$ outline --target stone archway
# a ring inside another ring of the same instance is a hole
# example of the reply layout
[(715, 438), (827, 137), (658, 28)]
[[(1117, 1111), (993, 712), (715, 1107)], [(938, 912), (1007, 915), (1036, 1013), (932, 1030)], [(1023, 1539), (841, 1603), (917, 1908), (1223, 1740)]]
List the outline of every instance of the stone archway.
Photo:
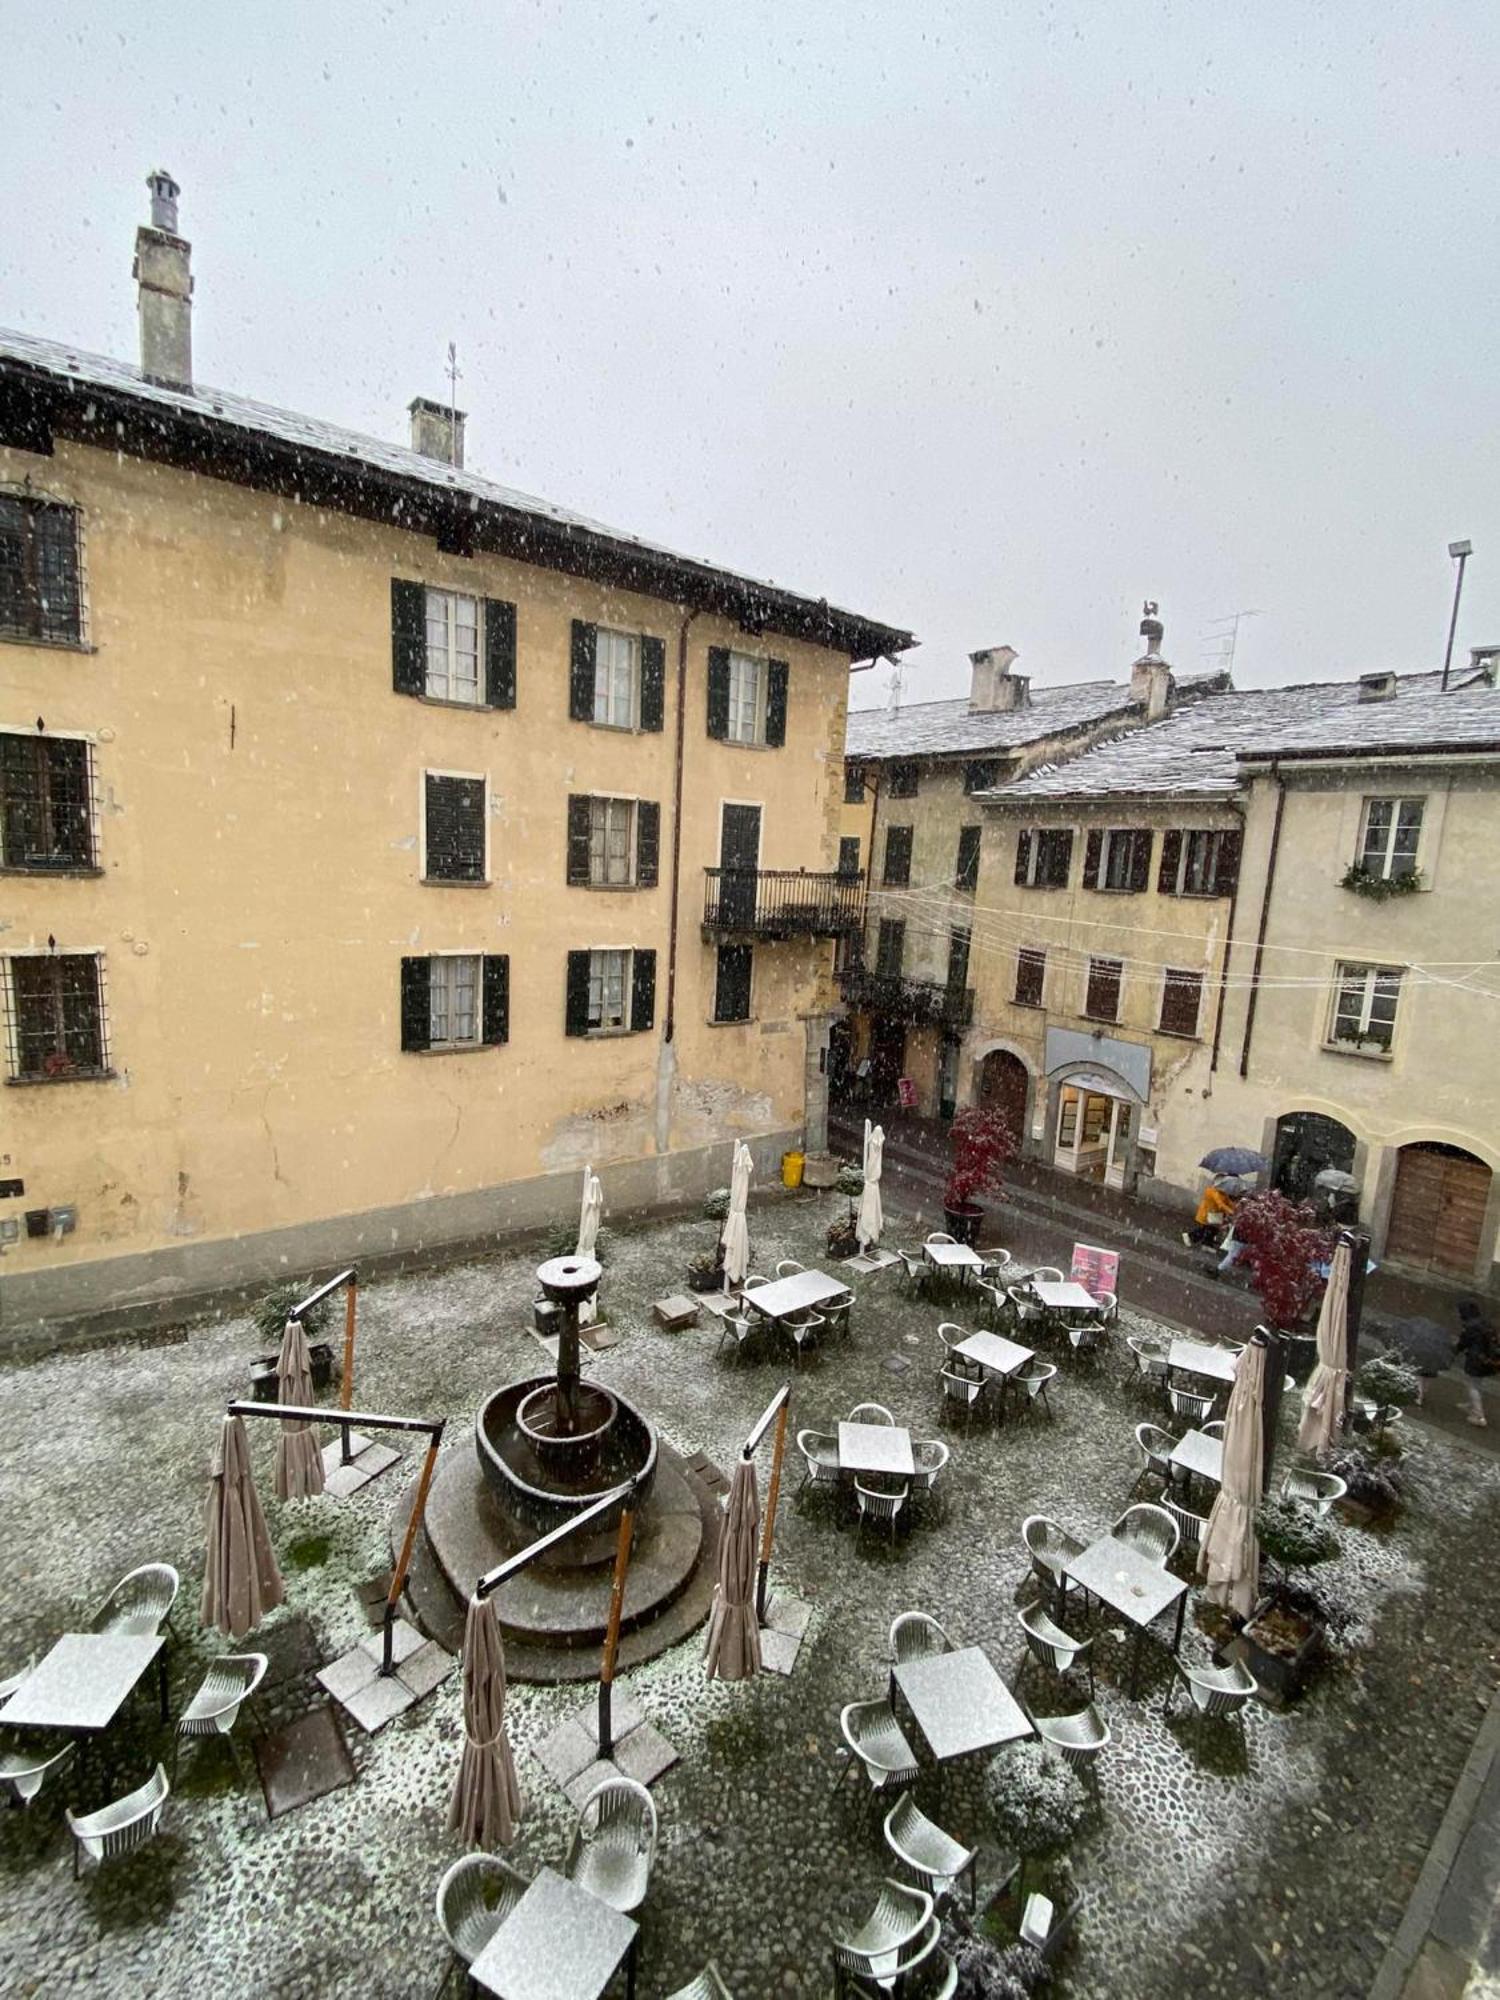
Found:
[(1353, 1174), (1357, 1141), (1354, 1133), (1337, 1119), (1319, 1112), (1299, 1111), (1283, 1114), (1276, 1122), (1270, 1185), (1294, 1201), (1314, 1201), (1316, 1175), (1329, 1168)]

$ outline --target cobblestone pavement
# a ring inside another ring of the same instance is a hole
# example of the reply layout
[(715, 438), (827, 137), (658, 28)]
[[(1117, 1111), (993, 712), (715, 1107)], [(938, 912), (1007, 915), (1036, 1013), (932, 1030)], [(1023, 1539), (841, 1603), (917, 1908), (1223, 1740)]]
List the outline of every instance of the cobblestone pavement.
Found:
[[(703, 1681), (699, 1636), (628, 1676), (626, 1685), (684, 1755), (655, 1789), (664, 1832), (642, 1940), (641, 2000), (674, 1990), (711, 1954), (739, 1999), (828, 1992), (827, 1932), (867, 1909), (887, 1868), (876, 1812), (849, 1785), (831, 1802), (839, 1705), (884, 1686), (886, 1630), (898, 1610), (924, 1607), (1014, 1671), (1021, 1519), (1040, 1510), (1091, 1536), (1119, 1514), (1133, 1480), (1131, 1429), (1149, 1410), (1114, 1359), (1082, 1376), (1061, 1356), (1054, 1423), (1015, 1421), (969, 1434), (942, 1425), (935, 1388), (937, 1306), (904, 1297), (893, 1272), (858, 1280), (853, 1337), (789, 1378), (784, 1364), (719, 1362), (713, 1328), (662, 1333), (648, 1310), (713, 1238), (710, 1224), (686, 1221), (607, 1234), (604, 1300), (623, 1338), (593, 1369), (658, 1420), (669, 1441), (727, 1465), (776, 1385), (794, 1380), (793, 1425), (827, 1429), (859, 1399), (884, 1401), (914, 1432), (950, 1442), (947, 1509), (887, 1547), (870, 1543), (821, 1498), (783, 1505), (773, 1575), (816, 1607), (795, 1676), (737, 1688)], [(1393, 1533), (1348, 1530), (1322, 1581), (1350, 1615), (1353, 1647), (1292, 1712), (1251, 1711), (1244, 1735), (1162, 1721), (1160, 1667), (1136, 1701), (1123, 1694), (1123, 1650), (1101, 1641), (1099, 1700), (1116, 1738), (1100, 1767), (1100, 1813), (1073, 1853), (1088, 1900), (1057, 1985), (1068, 1996), (1363, 1995), (1402, 1910), (1495, 1680), (1500, 1472), (1459, 1442), (1424, 1438), (1412, 1501)], [(352, 1740), (360, 1781), (274, 1823), (216, 1743), (187, 1752), (162, 1839), (75, 1886), (57, 1796), (4, 1818), (0, 1991), (368, 1996), (432, 1991), (443, 1967), (431, 1892), (457, 1849), (444, 1824), (462, 1724), (456, 1679), (374, 1739)], [(83, 1619), (117, 1575), (143, 1559), (173, 1560), (184, 1574), (173, 1703), (181, 1705), (219, 1640), (192, 1631), (201, 1570), (204, 1478), (219, 1415), (260, 1344), (244, 1318), (199, 1325), (150, 1347), (124, 1343), (7, 1369), (0, 1505), (7, 1545), (0, 1600), (6, 1669)], [(361, 1300), (357, 1404), (453, 1417), (445, 1450), (469, 1451), (473, 1411), (490, 1386), (540, 1365), (528, 1327), (536, 1250), (366, 1287)], [(273, 1654), (273, 1718), (314, 1705), (311, 1671), (363, 1632), (354, 1586), (384, 1566), (400, 1472), (347, 1501), (274, 1502), (268, 1425), (252, 1441), (290, 1599), (250, 1642)], [(516, 1687), (509, 1710), (528, 1806), (515, 1857), (524, 1869), (561, 1856), (571, 1813), (530, 1752), (583, 1692)], [(836, 1197), (755, 1197), (751, 1221), (755, 1269), (788, 1255), (816, 1264)], [(951, 1769), (922, 1796), (959, 1835), (985, 1835), (979, 1773)], [(163, 1744), (143, 1719), (112, 1741), (99, 1785), (138, 1783)], [(1025, 1690), (1040, 1710), (1053, 1692), (1037, 1673)]]

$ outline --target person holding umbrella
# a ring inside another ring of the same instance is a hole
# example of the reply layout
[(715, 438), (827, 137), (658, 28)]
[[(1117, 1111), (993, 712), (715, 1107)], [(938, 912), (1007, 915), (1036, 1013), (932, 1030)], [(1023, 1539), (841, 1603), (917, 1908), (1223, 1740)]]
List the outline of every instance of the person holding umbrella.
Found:
[(1482, 1379), (1500, 1372), (1495, 1329), (1476, 1299), (1460, 1300), (1456, 1310), (1461, 1326), (1455, 1349), (1463, 1364), (1468, 1404), (1467, 1420), (1472, 1426), (1488, 1427), (1480, 1383)]
[(1233, 1214), (1236, 1201), (1243, 1192), (1243, 1183), (1215, 1176), (1207, 1185), (1196, 1209), (1192, 1227), (1182, 1233), (1182, 1242), (1189, 1247), (1217, 1247), (1221, 1242), (1225, 1228)]

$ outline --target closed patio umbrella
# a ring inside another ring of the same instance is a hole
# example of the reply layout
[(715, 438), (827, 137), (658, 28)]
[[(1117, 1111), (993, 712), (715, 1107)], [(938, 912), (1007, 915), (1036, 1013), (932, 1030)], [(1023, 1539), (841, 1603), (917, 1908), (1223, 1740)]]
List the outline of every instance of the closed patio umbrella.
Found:
[(754, 1606), (759, 1510), (754, 1466), (742, 1457), (735, 1469), (722, 1526), (718, 1558), (718, 1577), (705, 1651), (707, 1677), (734, 1680), (757, 1676), (761, 1665), (759, 1629)]
[[(324, 1491), (324, 1471), (318, 1434), (311, 1424), (301, 1421), (282, 1420), (275, 1462), (275, 1493), (280, 1500), (313, 1496)], [(305, 1407), (312, 1402), (311, 1365), (305, 1332), (299, 1319), (287, 1319), (277, 1365), (278, 1400), (284, 1404)]]
[(1345, 1241), (1335, 1246), (1329, 1277), (1320, 1306), (1316, 1339), (1317, 1362), (1304, 1390), (1298, 1436), (1298, 1449), (1317, 1456), (1331, 1448), (1344, 1408), (1346, 1384), (1347, 1303), (1350, 1271), (1350, 1249)]
[(468, 1847), (510, 1844), (522, 1812), (522, 1799), (504, 1719), (506, 1684), (503, 1644), (492, 1600), (472, 1597), (468, 1605), (462, 1663), (465, 1742), (449, 1807), (448, 1826)]
[(1205, 1596), (1247, 1618), (1257, 1599), (1259, 1550), (1255, 1532), (1255, 1511), (1261, 1494), (1263, 1463), (1262, 1398), (1267, 1349), (1254, 1339), (1240, 1355), (1226, 1412), (1220, 1489), (1209, 1516), (1200, 1554), (1199, 1571), (1207, 1579)]
[(742, 1140), (735, 1144), (731, 1174), (729, 1206), (721, 1234), (724, 1255), (723, 1264), (725, 1289), (741, 1284), (748, 1273), (750, 1253), (747, 1218), (747, 1211), (752, 1165), (750, 1150)]
[(284, 1591), (252, 1473), (243, 1420), (225, 1415), (214, 1457), (206, 1515), (207, 1557), (199, 1621), (237, 1640), (256, 1628), (264, 1614), (284, 1601)]
[[(597, 1176), (591, 1168), (585, 1167), (576, 1253), (579, 1258), (593, 1258), (604, 1205), (602, 1186)], [(579, 1317), (582, 1323), (590, 1323), (596, 1318), (596, 1299), (592, 1297), (581, 1302)]]
[(863, 1163), (864, 1181), (856, 1224), (856, 1237), (861, 1249), (866, 1251), (877, 1247), (883, 1227), (883, 1212), (880, 1191), (884, 1136), (883, 1128), (866, 1120)]

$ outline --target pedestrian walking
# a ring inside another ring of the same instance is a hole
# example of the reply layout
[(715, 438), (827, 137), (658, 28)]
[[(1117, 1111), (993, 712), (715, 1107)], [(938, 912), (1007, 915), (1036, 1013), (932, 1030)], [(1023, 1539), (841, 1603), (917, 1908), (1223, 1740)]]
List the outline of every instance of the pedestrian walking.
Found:
[(1216, 1182), (1210, 1182), (1201, 1196), (1194, 1215), (1193, 1226), (1182, 1234), (1182, 1241), (1187, 1247), (1203, 1246), (1218, 1247), (1224, 1227), (1234, 1212), (1235, 1202)]
[(1457, 1309), (1460, 1327), (1456, 1348), (1463, 1365), (1468, 1403), (1467, 1422), (1477, 1426), (1488, 1426), (1480, 1384), (1484, 1378), (1500, 1372), (1500, 1348), (1494, 1327), (1477, 1300), (1468, 1299), (1459, 1302)]

